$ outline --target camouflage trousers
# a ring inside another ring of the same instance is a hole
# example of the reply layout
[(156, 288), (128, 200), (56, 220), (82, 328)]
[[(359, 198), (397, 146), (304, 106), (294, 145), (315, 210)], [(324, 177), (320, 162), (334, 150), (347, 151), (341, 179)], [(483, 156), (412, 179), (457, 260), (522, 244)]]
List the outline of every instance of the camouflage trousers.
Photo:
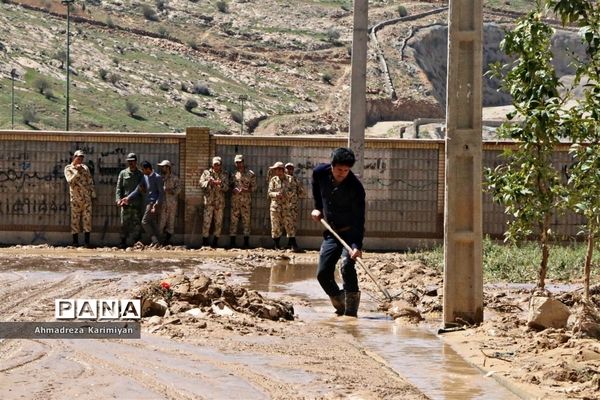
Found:
[(232, 197), (232, 205), (230, 217), (230, 235), (233, 236), (237, 234), (239, 221), (241, 218), (243, 229), (243, 236), (250, 236), (251, 220), (251, 198), (248, 196), (236, 195)]
[(177, 207), (177, 202), (165, 202), (162, 207), (160, 217), (160, 225), (159, 223), (160, 228), (159, 230), (161, 234), (165, 232), (172, 235), (174, 233), (174, 229)]
[(299, 210), (298, 203), (292, 203), (289, 208), (285, 208), (285, 217), (288, 222), (289, 226), (288, 237), (296, 237), (296, 232), (298, 221)]
[(208, 237), (210, 233), (210, 228), (214, 221), (214, 230), (213, 232), (214, 236), (219, 237), (222, 231), (223, 211), (224, 211), (223, 206), (205, 205), (203, 216), (202, 237)]
[(87, 202), (83, 201), (71, 201), (70, 205), (71, 207), (71, 233), (73, 234), (82, 232), (91, 232), (92, 228), (92, 205), (91, 201)]
[(295, 237), (295, 227), (287, 211), (281, 208), (273, 208), (273, 206), (270, 210), (271, 228), (271, 237), (276, 238), (280, 237), (283, 233), (283, 229), (285, 229), (287, 237)]
[(120, 235), (121, 239), (127, 241), (132, 240), (130, 241), (134, 243), (140, 239), (141, 235), (141, 227), (142, 211), (135, 207), (130, 206), (126, 206), (121, 208), (121, 230)]

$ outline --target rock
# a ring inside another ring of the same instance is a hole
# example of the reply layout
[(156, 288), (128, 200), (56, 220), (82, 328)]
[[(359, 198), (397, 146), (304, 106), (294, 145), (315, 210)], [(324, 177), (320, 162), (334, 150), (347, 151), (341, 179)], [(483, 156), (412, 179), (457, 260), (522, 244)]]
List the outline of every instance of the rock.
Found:
[(231, 316), (235, 313), (234, 312), (224, 301), (220, 301), (218, 300), (214, 302), (213, 303), (211, 307), (211, 308), (214, 314), (220, 316)]
[(198, 317), (205, 316), (205, 315), (201, 310), (200, 308), (193, 308), (184, 312), (194, 317)]
[(559, 301), (555, 299), (547, 297), (533, 296), (530, 302), (528, 321), (527, 325), (531, 328), (537, 330), (542, 330), (548, 328), (565, 328), (570, 314), (569, 308)]
[(418, 310), (405, 301), (401, 300), (397, 300), (392, 302), (387, 312), (393, 319), (403, 318), (407, 318), (413, 320), (419, 321), (424, 319), (423, 318)]
[(168, 310), (168, 306), (165, 300), (161, 299), (157, 300), (149, 299), (144, 299), (142, 303), (142, 317), (155, 316), (161, 316), (161, 317), (166, 315)]
[(147, 322), (149, 326), (150, 325), (155, 325), (160, 324), (160, 323), (162, 319), (160, 316), (153, 316), (149, 318)]

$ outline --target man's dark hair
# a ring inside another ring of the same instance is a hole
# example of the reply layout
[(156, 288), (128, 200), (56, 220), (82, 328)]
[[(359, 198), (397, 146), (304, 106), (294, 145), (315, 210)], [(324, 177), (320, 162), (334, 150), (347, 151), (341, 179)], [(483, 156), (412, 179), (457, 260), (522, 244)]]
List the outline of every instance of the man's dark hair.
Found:
[(355, 163), (355, 156), (352, 150), (348, 148), (336, 148), (331, 154), (331, 165), (333, 166), (338, 165), (342, 165), (347, 166), (351, 168)]
[(142, 168), (145, 169), (153, 169), (151, 163), (147, 161), (144, 161), (142, 164)]

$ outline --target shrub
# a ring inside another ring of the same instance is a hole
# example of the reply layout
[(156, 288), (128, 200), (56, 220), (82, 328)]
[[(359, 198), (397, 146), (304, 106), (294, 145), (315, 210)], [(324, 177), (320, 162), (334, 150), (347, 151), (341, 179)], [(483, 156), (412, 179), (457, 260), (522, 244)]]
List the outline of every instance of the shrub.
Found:
[(200, 48), (200, 47), (196, 41), (192, 39), (188, 41), (188, 46), (193, 49), (195, 50), (199, 50)]
[(329, 28), (325, 33), (325, 37), (326, 36), (328, 42), (333, 43), (337, 43), (341, 35), (340, 36), (340, 32), (333, 28)]
[(230, 115), (233, 121), (234, 121), (241, 124), (242, 122), (242, 115), (240, 111), (231, 111)]
[(400, 17), (404, 17), (408, 16), (408, 12), (405, 6), (401, 5), (400, 4), (397, 8), (397, 12)]
[(109, 75), (109, 71), (103, 68), (101, 68), (98, 72), (99, 77), (104, 81), (106, 81), (107, 80)]
[(24, 109), (22, 115), (22, 120), (25, 124), (30, 125), (33, 123), (38, 122), (39, 120), (36, 109), (33, 105), (29, 104)]
[(115, 73), (111, 73), (108, 77), (108, 81), (112, 84), (114, 85), (119, 82), (121, 78), (119, 74)]
[(43, 93), (50, 88), (50, 83), (46, 78), (40, 77), (35, 80), (33, 84), (35, 89), (41, 94), (45, 94)]
[(128, 99), (127, 101), (126, 99), (126, 109), (129, 115), (132, 117), (136, 116), (139, 110), (139, 105)]
[(193, 109), (198, 107), (198, 103), (196, 100), (192, 99), (188, 99), (186, 102), (184, 108), (185, 106), (186, 111), (191, 112)]
[(157, 21), (159, 20), (155, 10), (150, 6), (146, 4), (142, 5), (142, 11), (145, 18), (150, 21)]
[(168, 38), (169, 36), (169, 31), (164, 26), (160, 26), (157, 31), (157, 32), (160, 36), (160, 37), (164, 38)]
[(206, 84), (202, 82), (199, 82), (194, 85), (192, 93), (206, 96), (210, 96), (211, 95), (211, 91), (210, 90)]
[(167, 2), (167, 0), (155, 0), (155, 4), (157, 9), (162, 12), (163, 11), (165, 11), (168, 5)]
[(322, 78), (323, 82), (327, 83), (328, 84), (332, 84), (333, 75), (329, 72), (325, 72), (324, 74), (323, 72)]
[(44, 92), (44, 96), (49, 100), (53, 99), (54, 98), (54, 94), (51, 88), (47, 88)]
[(165, 81), (160, 83), (159, 88), (164, 91), (166, 91), (170, 90), (170, 86), (168, 82)]
[(223, 13), (228, 13), (229, 11), (229, 5), (226, 1), (222, 0), (220, 0), (216, 2), (216, 6), (218, 10), (219, 11)]
[[(60, 62), (61, 63), (60, 67), (61, 69), (64, 68), (64, 64), (66, 60), (66, 52), (63, 50), (58, 50), (52, 55), (52, 59), (54, 59)], [(72, 61), (70, 57), (69, 60), (70, 63)]]
[(109, 16), (108, 15), (105, 22), (106, 24), (109, 28), (114, 28), (115, 26), (115, 25), (111, 17)]

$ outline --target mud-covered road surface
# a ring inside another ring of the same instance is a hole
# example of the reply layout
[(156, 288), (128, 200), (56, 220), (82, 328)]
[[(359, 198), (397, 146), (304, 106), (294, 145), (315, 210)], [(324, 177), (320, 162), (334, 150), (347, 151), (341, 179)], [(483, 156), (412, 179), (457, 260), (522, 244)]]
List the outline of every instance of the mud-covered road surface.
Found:
[[(404, 315), (395, 320), (382, 311), (377, 289), (363, 274), (359, 275), (363, 296), (358, 319), (336, 316), (314, 277), (317, 252), (298, 254), (259, 249), (246, 251), (201, 249), (137, 250), (53, 248), (42, 246), (0, 248), (0, 321), (54, 321), (54, 299), (130, 298), (165, 282), (174, 283), (175, 292), (166, 315), (143, 317), (141, 339), (0, 339), (0, 399), (107, 399), (230, 399), (289, 399), (312, 398), (335, 399), (492, 399), (531, 398), (584, 398), (593, 386), (588, 382), (558, 385), (558, 393), (544, 387), (546, 380), (521, 382), (518, 371), (524, 365), (535, 372), (531, 357), (501, 370), (496, 366), (509, 362), (476, 356), (473, 343), (480, 348), (510, 341), (495, 318), (482, 326), (442, 338), (434, 334), (439, 326), (442, 281), (440, 275), (398, 254), (367, 254), (364, 260), (392, 293), (410, 302), (412, 297), (418, 300), (414, 309), (426, 319)], [(176, 282), (183, 276), (193, 283), (206, 276), (223, 296), (208, 301), (205, 295), (184, 293), (189, 303), (179, 302)], [(563, 353), (584, 353), (588, 363), (580, 379), (595, 371), (597, 342), (562, 346)], [(247, 301), (248, 297), (270, 309), (278, 303), (293, 305), (293, 320), (261, 318), (260, 310)], [(521, 341), (533, 336), (537, 341), (525, 346), (533, 349), (541, 337), (522, 333)], [(226, 293), (239, 293), (237, 304), (226, 297)], [(220, 310), (215, 304), (231, 305)]]

